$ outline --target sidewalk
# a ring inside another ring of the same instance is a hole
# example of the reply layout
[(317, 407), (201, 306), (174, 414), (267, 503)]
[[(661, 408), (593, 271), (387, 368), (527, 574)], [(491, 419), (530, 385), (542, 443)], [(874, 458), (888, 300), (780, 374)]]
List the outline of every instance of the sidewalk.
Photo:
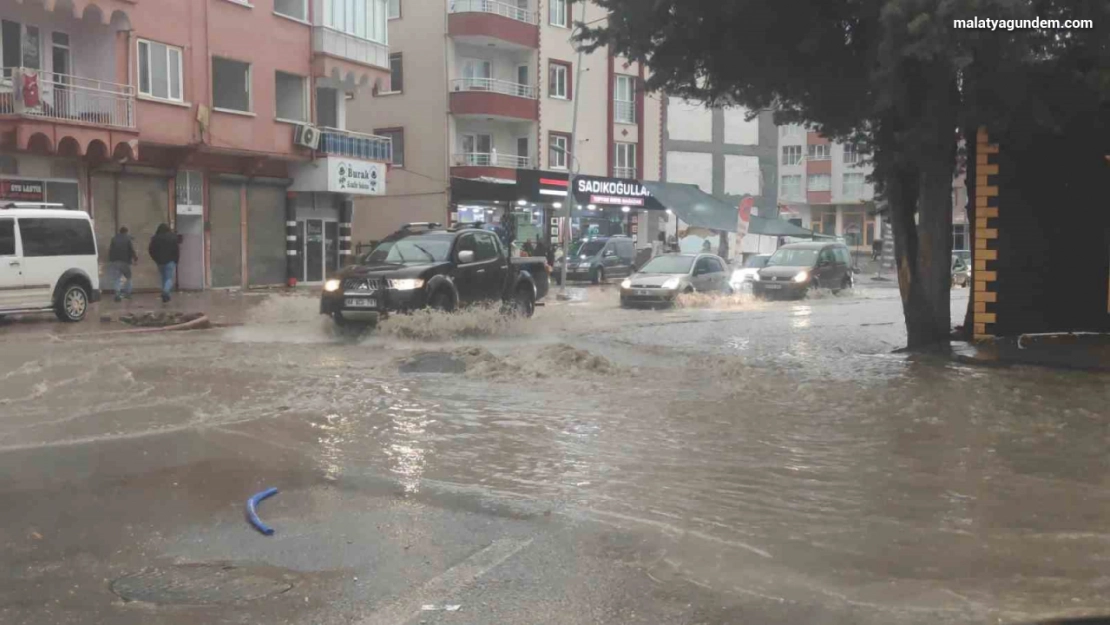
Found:
[(953, 355), (957, 361), (970, 364), (1003, 366), (1026, 365), (1093, 371), (1110, 371), (1110, 334), (1082, 333), (1039, 334), (1023, 335), (1019, 337), (1007, 337), (973, 344), (963, 343), (953, 343)]

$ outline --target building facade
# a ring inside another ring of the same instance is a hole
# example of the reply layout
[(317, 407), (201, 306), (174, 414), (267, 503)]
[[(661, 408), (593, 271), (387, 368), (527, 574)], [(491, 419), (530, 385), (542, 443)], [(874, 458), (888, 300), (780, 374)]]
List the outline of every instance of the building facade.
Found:
[[(327, 270), (338, 265), (348, 242), (352, 196), (383, 193), (391, 141), (344, 130), (348, 104), (371, 96), (372, 84), (388, 79), (387, 0), (22, 0), (0, 6), (2, 62), (0, 89), (0, 200), (60, 202), (93, 214), (103, 262), (112, 233), (125, 225), (143, 245), (160, 223), (170, 223), (182, 237), (179, 288), (240, 287), (285, 284), (291, 279), (321, 282)], [(144, 257), (134, 272), (136, 288), (156, 288), (157, 269)]]
[(873, 170), (860, 153), (849, 144), (834, 142), (799, 125), (786, 125), (778, 127), (779, 149), (778, 179), (780, 212), (782, 217), (819, 234), (841, 237), (856, 252), (870, 252), (874, 239), (882, 237), (882, 217), (876, 209), (874, 187), (866, 180)]
[[(644, 90), (645, 69), (608, 54), (604, 49), (585, 56), (580, 67), (571, 37), (576, 21), (596, 22), (605, 18), (605, 12), (594, 4), (559, 0), (447, 0), (435, 1), (395, 0), (390, 24), (392, 80), (373, 102), (355, 102), (351, 126), (365, 132), (391, 136), (395, 144), (388, 194), (355, 216), (355, 240), (377, 240), (406, 223), (415, 221), (500, 223), (514, 219), (519, 239), (558, 239), (559, 229), (552, 224), (567, 196), (541, 194), (535, 177), (520, 181), (519, 171), (545, 172), (541, 179), (565, 181), (570, 173), (608, 180), (659, 180), (661, 165), (662, 101)], [(621, 231), (648, 239), (647, 228), (640, 229), (637, 206), (586, 204), (572, 219), (575, 234), (602, 226), (603, 233)], [(579, 102), (576, 140), (572, 146), (573, 106), (577, 95)]]
[[(670, 96), (666, 111), (664, 178), (668, 182), (696, 185), (703, 191), (737, 206), (743, 198), (753, 197), (755, 214), (764, 217), (776, 218), (778, 211), (778, 132), (770, 112), (763, 112), (748, 120), (749, 111), (740, 107), (708, 108), (701, 103)], [(740, 241), (738, 246), (733, 236), (726, 252), (733, 257), (739, 254), (773, 251), (772, 242), (753, 235)], [(681, 246), (684, 251), (699, 251), (705, 237), (693, 235), (682, 238)], [(682, 227), (676, 218), (668, 222), (669, 234), (682, 233)], [(719, 237), (710, 237), (711, 249), (721, 253)]]

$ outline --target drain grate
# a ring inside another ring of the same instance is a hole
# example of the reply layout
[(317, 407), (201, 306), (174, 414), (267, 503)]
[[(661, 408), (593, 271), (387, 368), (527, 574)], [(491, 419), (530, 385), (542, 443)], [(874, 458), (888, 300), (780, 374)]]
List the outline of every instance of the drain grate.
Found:
[(111, 585), (112, 591), (126, 601), (137, 601), (167, 605), (201, 605), (220, 604), (253, 600), (285, 592), (292, 588), (293, 584), (279, 575), (271, 576), (243, 568), (228, 565), (196, 564), (150, 569), (117, 579)]

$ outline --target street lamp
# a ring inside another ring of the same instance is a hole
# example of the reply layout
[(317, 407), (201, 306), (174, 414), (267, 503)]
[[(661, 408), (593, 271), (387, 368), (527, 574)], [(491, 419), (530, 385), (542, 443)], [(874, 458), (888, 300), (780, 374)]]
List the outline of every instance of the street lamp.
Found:
[[(563, 261), (561, 269), (560, 291), (556, 299), (564, 301), (569, 299), (566, 292), (567, 274), (567, 268), (569, 260), (569, 245), (571, 221), (576, 201), (574, 190), (580, 164), (575, 155), (571, 154), (572, 165), (568, 181), (568, 198), (566, 214), (567, 236), (563, 236)], [(586, 2), (581, 2), (580, 20), (571, 33), (571, 42), (577, 50), (577, 68), (575, 78), (573, 83), (575, 87), (574, 91), (571, 135), (569, 145), (573, 151), (577, 151), (576, 137), (578, 120), (579, 105), (582, 81), (584, 51), (582, 46), (574, 44), (574, 38), (586, 23)]]

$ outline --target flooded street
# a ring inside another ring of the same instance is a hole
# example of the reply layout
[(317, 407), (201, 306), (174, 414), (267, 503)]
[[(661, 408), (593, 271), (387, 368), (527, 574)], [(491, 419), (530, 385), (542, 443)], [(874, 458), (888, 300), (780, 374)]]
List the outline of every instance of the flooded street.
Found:
[[(1021, 623), (1055, 616), (1109, 613), (1110, 511), (1106, 375), (1027, 368), (972, 368), (942, 357), (894, 354), (906, 341), (897, 289), (873, 288), (797, 302), (693, 299), (669, 311), (620, 311), (614, 288), (589, 288), (572, 303), (549, 303), (531, 321), (506, 321), (490, 311), (391, 319), (374, 335), (355, 340), (334, 334), (311, 297), (270, 297), (251, 308), (246, 325), (211, 331), (130, 335), (57, 333), (54, 324), (0, 325), (0, 560), (0, 623), (473, 623)], [(282, 491), (260, 506), (273, 537), (256, 533), (242, 517), (246, 497), (273, 485)], [(953, 318), (962, 318), (967, 290), (953, 291)]]

